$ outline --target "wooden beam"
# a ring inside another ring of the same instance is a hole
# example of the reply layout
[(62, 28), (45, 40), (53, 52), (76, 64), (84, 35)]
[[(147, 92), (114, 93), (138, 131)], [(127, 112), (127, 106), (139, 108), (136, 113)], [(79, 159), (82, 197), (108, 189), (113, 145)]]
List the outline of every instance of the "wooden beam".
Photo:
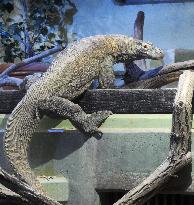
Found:
[(144, 113), (172, 113), (172, 109), (174, 98), (176, 93), (176, 89), (136, 89), (132, 90), (124, 89), (113, 89), (111, 90), (95, 90), (86, 92), (83, 98), (79, 101), (79, 105), (87, 112), (89, 113), (100, 110), (110, 110), (114, 113), (123, 114), (137, 113), (135, 114)]
[[(92, 90), (88, 91), (79, 99), (75, 101), (77, 103), (88, 113), (94, 112), (100, 110), (111, 110), (115, 113), (125, 114), (136, 113), (136, 114), (143, 113), (172, 113), (172, 109), (174, 98), (176, 93), (176, 89), (118, 89), (103, 90), (99, 89), (97, 90)], [(26, 93), (19, 91), (0, 91), (0, 114), (9, 114)]]
[(0, 91), (0, 113), (4, 114), (8, 114), (12, 112), (12, 111), (25, 94), (24, 92), (14, 90), (12, 91)]

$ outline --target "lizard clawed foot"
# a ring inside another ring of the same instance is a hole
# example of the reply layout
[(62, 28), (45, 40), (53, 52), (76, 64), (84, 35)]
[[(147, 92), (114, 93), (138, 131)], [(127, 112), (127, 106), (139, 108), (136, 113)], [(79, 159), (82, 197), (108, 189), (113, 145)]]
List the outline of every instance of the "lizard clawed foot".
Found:
[(99, 140), (100, 139), (102, 138), (103, 134), (99, 129), (97, 132), (93, 134), (93, 138), (94, 137)]
[(84, 133), (87, 139), (91, 137), (95, 137), (97, 139), (101, 139), (101, 138), (103, 134), (101, 131), (96, 128), (97, 129), (93, 129), (88, 131)]
[(113, 114), (112, 111), (105, 110), (103, 111), (99, 111), (95, 113), (92, 113), (89, 117), (92, 122), (93, 122), (96, 127), (99, 127), (109, 116)]
[(96, 138), (96, 139), (100, 139), (101, 138), (103, 134), (98, 128), (111, 114), (112, 116), (112, 112), (110, 111), (104, 110), (106, 111), (99, 111), (95, 113), (93, 113), (89, 116), (88, 117), (89, 124), (87, 128), (84, 131), (87, 137), (91, 137), (92, 136)]

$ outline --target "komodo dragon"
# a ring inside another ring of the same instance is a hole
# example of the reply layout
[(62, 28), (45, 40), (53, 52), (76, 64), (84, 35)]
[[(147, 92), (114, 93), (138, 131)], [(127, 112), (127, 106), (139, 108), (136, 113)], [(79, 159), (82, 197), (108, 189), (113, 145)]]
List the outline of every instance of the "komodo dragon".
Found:
[(38, 125), (44, 113), (54, 113), (54, 114), (69, 120), (82, 132), (91, 136), (99, 132), (98, 128), (103, 121), (111, 114), (111, 111), (100, 111), (89, 115), (84, 112), (79, 105), (75, 104), (71, 101), (88, 89), (94, 79), (98, 78), (102, 88), (109, 88), (113, 86), (114, 80), (114, 76), (112, 68), (113, 64), (121, 62), (131, 61), (148, 58), (151, 59), (161, 59), (164, 55), (162, 51), (151, 43), (147, 43), (122, 35), (100, 35), (86, 38), (74, 43), (69, 47), (58, 54), (58, 55), (48, 70), (43, 76), (30, 86), (26, 94), (13, 111), (8, 120), (4, 138), (4, 148), (8, 161), (17, 177), (24, 181), (43, 194), (44, 193), (39, 182), (37, 180), (29, 165), (28, 158), (28, 148), (33, 134)]

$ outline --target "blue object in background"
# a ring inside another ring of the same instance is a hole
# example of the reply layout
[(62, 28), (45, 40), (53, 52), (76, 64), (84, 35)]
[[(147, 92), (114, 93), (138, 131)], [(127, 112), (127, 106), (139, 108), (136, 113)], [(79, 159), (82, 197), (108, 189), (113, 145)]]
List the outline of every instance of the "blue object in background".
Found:
[(140, 76), (139, 80), (145, 80), (149, 78), (151, 78), (157, 75), (162, 68), (162, 66), (161, 66), (157, 68), (155, 68), (147, 71), (146, 70), (144, 74)]
[(9, 33), (5, 31), (1, 28), (0, 29), (0, 33), (1, 37), (5, 37), (7, 38), (11, 35)]

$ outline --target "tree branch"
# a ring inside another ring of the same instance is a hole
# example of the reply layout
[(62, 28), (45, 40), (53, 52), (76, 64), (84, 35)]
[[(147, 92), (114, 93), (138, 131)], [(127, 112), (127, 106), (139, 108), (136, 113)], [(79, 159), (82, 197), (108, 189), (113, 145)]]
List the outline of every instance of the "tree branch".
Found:
[[(0, 83), (4, 78), (4, 80), (3, 84), (10, 73), (21, 67), (29, 64), (50, 55), (62, 50), (63, 49), (65, 49), (61, 46), (57, 46), (53, 48), (46, 51), (43, 51), (43, 52), (32, 57), (28, 58), (24, 60), (23, 61), (23, 62), (17, 64), (13, 64), (3, 72), (0, 75)], [(15, 84), (17, 84), (16, 82)]]
[[(19, 195), (15, 195), (14, 193), (14, 197), (15, 196), (21, 195), (19, 200), (24, 201), (26, 201), (27, 199), (28, 204), (45, 205), (61, 205), (61, 204), (49, 198), (42, 195), (36, 191), (34, 190), (27, 184), (22, 181), (19, 180), (15, 177), (9, 174), (0, 168), (0, 181), (2, 185), (3, 185), (12, 191)], [(10, 195), (9, 193), (8, 195)]]
[[(145, 80), (137, 80), (137, 78), (135, 82), (130, 82), (128, 79), (132, 78), (128, 76), (129, 74), (130, 73), (126, 73), (124, 76), (124, 79), (126, 83), (126, 84), (123, 88), (143, 89), (160, 88), (160, 87), (170, 83), (178, 80), (180, 75), (182, 74), (184, 70), (186, 70), (190, 69), (194, 70), (194, 60), (188, 60), (190, 61), (179, 62), (163, 66), (163, 67), (156, 68), (150, 71), (143, 72), (143, 70), (142, 70), (136, 65), (135, 69), (134, 70), (134, 66), (132, 63), (128, 69), (133, 70), (138, 74), (139, 78), (139, 79), (143, 79)], [(142, 75), (139, 76), (139, 74), (140, 74)]]
[(174, 63), (167, 65), (163, 66), (163, 67), (159, 72), (158, 74), (160, 75), (173, 72), (180, 70), (194, 69), (194, 60), (189, 60), (187, 61), (186, 61)]
[(182, 168), (191, 162), (191, 152), (189, 151), (190, 147), (191, 134), (192, 122), (192, 107), (191, 103), (193, 95), (194, 83), (194, 73), (190, 71), (186, 71), (180, 76), (179, 83), (177, 93), (175, 98), (174, 105), (173, 117), (171, 134), (169, 155), (165, 161), (147, 178), (139, 185), (135, 188), (130, 191), (119, 200), (113, 205), (140, 205), (144, 203), (160, 191), (164, 186), (171, 178), (171, 176), (178, 172)]
[(141, 40), (143, 40), (143, 32), (144, 22), (145, 16), (143, 11), (139, 11), (136, 18), (134, 25), (134, 38)]
[(13, 192), (8, 189), (4, 188), (2, 188), (4, 189), (0, 188), (0, 198), (1, 200), (5, 200), (8, 203), (14, 203), (20, 205), (25, 205), (29, 204), (27, 200), (23, 198), (19, 195)]
[(178, 81), (179, 77), (183, 72), (184, 71), (175, 71), (177, 72), (168, 73), (160, 75), (158, 75), (154, 77), (144, 80), (140, 80), (135, 82), (133, 82), (122, 87), (122, 88), (129, 89), (152, 89), (159, 88), (163, 86), (173, 82)]
[[(141, 40), (143, 40), (143, 35), (144, 25), (145, 15), (143, 11), (139, 11), (136, 18), (134, 25), (134, 38)], [(145, 59), (143, 59), (141, 60), (135, 61), (135, 63), (143, 69), (146, 69), (146, 63)]]

